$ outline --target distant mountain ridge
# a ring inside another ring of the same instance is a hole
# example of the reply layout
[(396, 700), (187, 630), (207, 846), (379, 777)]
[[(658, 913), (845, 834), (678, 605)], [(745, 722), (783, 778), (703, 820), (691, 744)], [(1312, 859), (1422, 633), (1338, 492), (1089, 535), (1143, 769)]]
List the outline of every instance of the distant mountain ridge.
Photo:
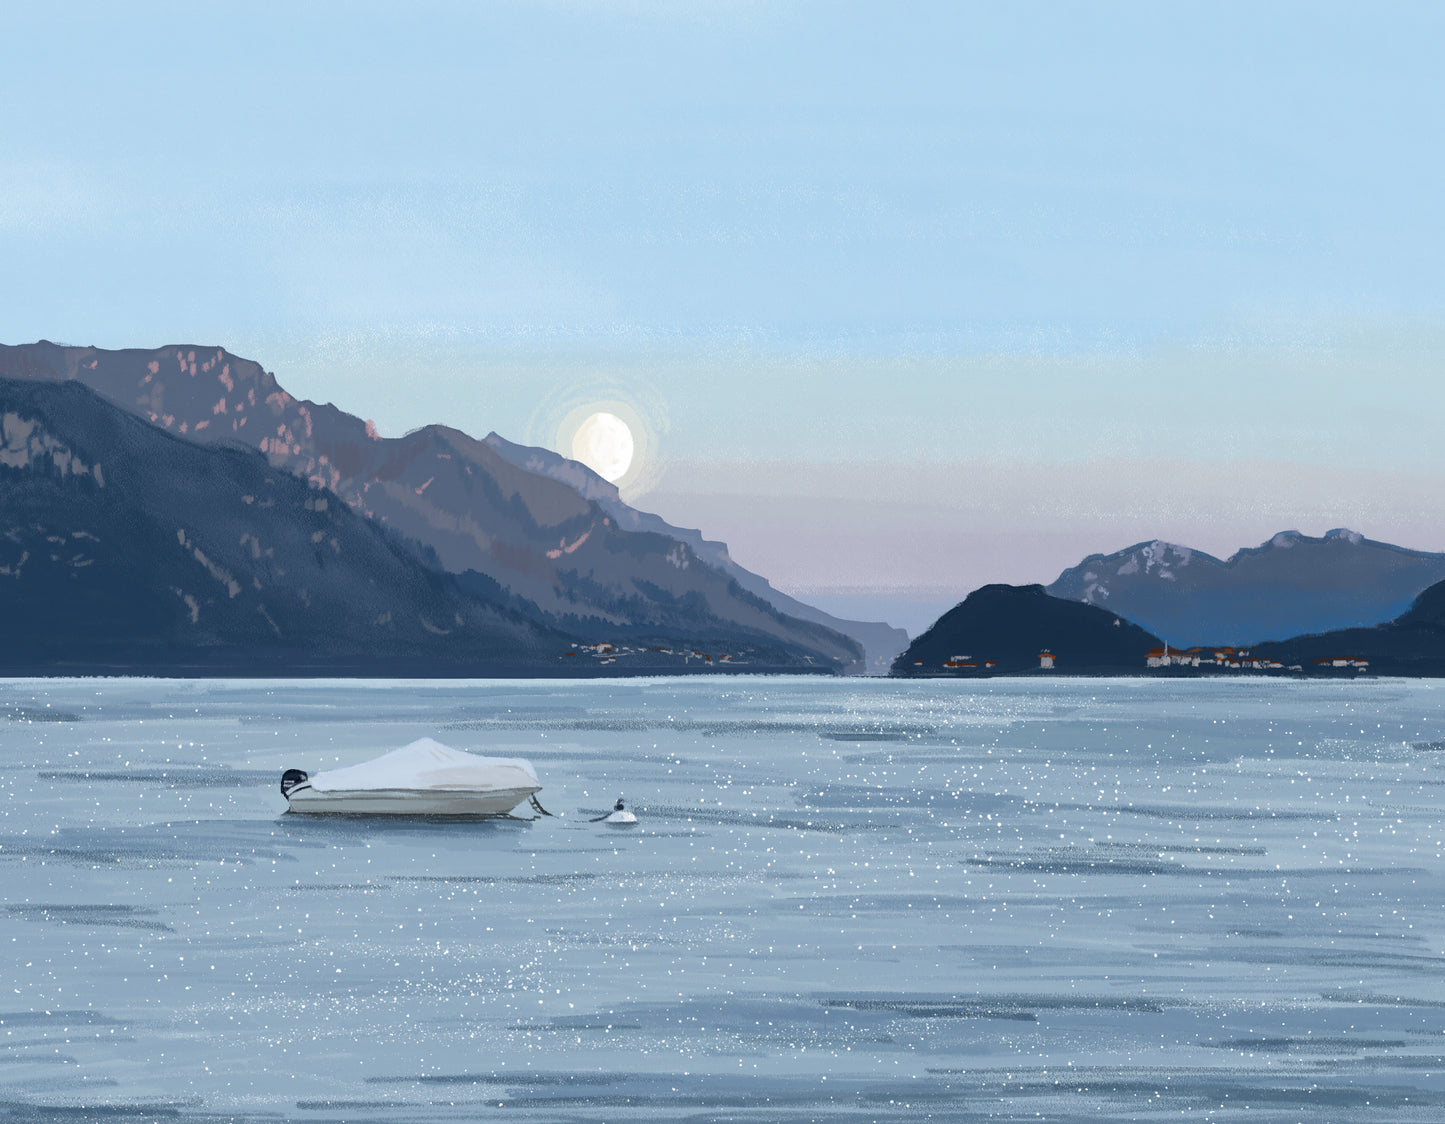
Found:
[(1220, 652), (1194, 646), (1171, 654), (1159, 638), (1099, 607), (1049, 596), (1043, 586), (983, 586), (945, 614), (894, 663), (892, 676), (966, 679), (1008, 675), (1066, 675), (1188, 678), (1250, 675), (1352, 677), (1362, 674), (1410, 677), (1445, 677), (1445, 580), (1423, 590), (1404, 613), (1375, 626), (1335, 630)]
[(1316, 538), (1293, 531), (1283, 531), (1258, 547), (1239, 550), (1225, 562), (1201, 551), (1160, 541), (1140, 543), (1109, 555), (1093, 555), (1062, 573), (1047, 589), (1052, 596), (1104, 607), (1155, 633), (1172, 645), (1258, 645), (1263, 641), (1381, 623), (1403, 614), (1422, 591), (1445, 578), (1445, 554), (1416, 551), (1376, 541), (1341, 527)]
[[(498, 591), (545, 627), (601, 640), (644, 633), (686, 642), (694, 625), (726, 644), (729, 635), (812, 655), (817, 665), (859, 672), (865, 667), (861, 644), (836, 626), (844, 623), (795, 603), (726, 558), (726, 548), (625, 506), (613, 487), (581, 465), (493, 437), (482, 442), (448, 426), (432, 425), (394, 439), (381, 438), (372, 423), (328, 406), (295, 399), (256, 363), (218, 348), (100, 349), (41, 343), (0, 347), (0, 376), (49, 382), (74, 380), (171, 435), (202, 445), (241, 443), (259, 450), (270, 464), (334, 494), (348, 506), (416, 543), (417, 556), (441, 571), (469, 580), (472, 592)], [(864, 625), (859, 631), (885, 647), (907, 638), (900, 630)]]

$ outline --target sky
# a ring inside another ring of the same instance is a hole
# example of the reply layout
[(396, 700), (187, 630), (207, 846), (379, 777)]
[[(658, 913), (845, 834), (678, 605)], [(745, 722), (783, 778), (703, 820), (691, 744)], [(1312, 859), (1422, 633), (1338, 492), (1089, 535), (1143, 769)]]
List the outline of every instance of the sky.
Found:
[(0, 280), (0, 343), (44, 339), (101, 346), (218, 345), (262, 363), (290, 392), (371, 418), (390, 436), (433, 422), (567, 451), (565, 426), (594, 406), (612, 409), (637, 429), (639, 461), (621, 486), (630, 503), (728, 542), (736, 560), (822, 607), (919, 629), (983, 581), (1049, 581), (1084, 556), (1159, 537), (1224, 556), (1292, 527), (1314, 535), (1339, 525), (1419, 549), (1445, 550), (1439, 375), (1445, 351), (1445, 219), (1442, 215), (1445, 8), (1435, 3), (748, 3), (744, 0), (542, 0), (536, 3), (7, 5), (0, 8)]

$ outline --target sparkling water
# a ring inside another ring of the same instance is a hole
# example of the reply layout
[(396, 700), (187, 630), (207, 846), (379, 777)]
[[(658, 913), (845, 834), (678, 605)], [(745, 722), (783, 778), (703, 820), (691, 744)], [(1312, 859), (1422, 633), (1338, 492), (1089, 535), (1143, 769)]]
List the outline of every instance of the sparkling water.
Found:
[[(607, 682), (289, 682), (90, 680), (0, 682), (0, 1119), (519, 1120), (1445, 1120), (1444, 689), (1432, 681), (997, 680), (977, 682), (708, 677)], [(551, 818), (458, 822), (284, 815), (280, 771), (357, 764), (424, 735), (470, 751), (531, 759)], [(640, 820), (628, 829), (598, 823), (620, 795)]]

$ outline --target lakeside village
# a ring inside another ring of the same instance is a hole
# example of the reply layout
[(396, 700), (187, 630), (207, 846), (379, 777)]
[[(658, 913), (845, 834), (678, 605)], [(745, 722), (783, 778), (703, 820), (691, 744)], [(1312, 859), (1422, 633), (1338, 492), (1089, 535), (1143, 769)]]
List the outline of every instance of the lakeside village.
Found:
[(563, 657), (586, 656), (605, 664), (617, 663), (618, 658), (633, 654), (647, 653), (681, 657), (685, 664), (695, 660), (708, 665), (716, 663), (725, 664), (736, 662), (734, 656), (729, 653), (722, 653), (716, 656), (694, 648), (671, 649), (663, 647), (641, 647), (621, 646), (608, 642), (601, 642), (594, 644), (572, 644), (569, 651), (562, 653)]
[[(1148, 650), (1144, 665), (1149, 671), (1172, 668), (1247, 672), (1303, 672), (1303, 664), (1284, 665), (1279, 661), (1254, 655), (1247, 648), (1198, 646), (1185, 649), (1165, 647)], [(603, 664), (612, 664), (630, 655), (661, 655), (681, 658), (684, 664), (696, 661), (704, 666), (742, 663), (731, 653), (711, 654), (695, 648), (636, 647), (605, 642), (593, 644), (573, 644), (563, 657), (589, 657)], [(967, 655), (955, 655), (939, 665), (945, 670), (957, 673), (990, 672), (998, 668), (996, 659), (974, 659)], [(1328, 656), (1313, 660), (1315, 670), (1366, 672), (1370, 664), (1367, 659), (1355, 656)], [(1038, 654), (1038, 671), (1068, 670), (1057, 666), (1057, 656), (1047, 649)], [(913, 660), (914, 667), (924, 667), (924, 660)]]
[[(1186, 650), (1170, 649), (1167, 645), (1161, 649), (1151, 649), (1146, 658), (1146, 667), (1155, 668), (1179, 666), (1196, 668), (1213, 666), (1233, 670), (1279, 670), (1302, 671), (1304, 666), (1297, 664), (1286, 667), (1280, 661), (1252, 656), (1248, 649), (1195, 647)], [(1368, 669), (1368, 659), (1351, 656), (1332, 656), (1319, 658), (1313, 661), (1318, 670), (1338, 668), (1363, 671)]]
[[(1304, 671), (1303, 665), (1295, 664), (1287, 666), (1276, 660), (1254, 656), (1250, 650), (1231, 647), (1194, 647), (1187, 649), (1172, 649), (1167, 646), (1148, 651), (1145, 661), (1146, 669), (1180, 668), (1215, 669), (1230, 671)], [(1352, 656), (1329, 656), (1314, 660), (1315, 669), (1320, 671), (1338, 669), (1363, 672), (1368, 670), (1368, 659)], [(993, 670), (998, 662), (992, 659), (975, 660), (965, 655), (957, 655), (941, 663), (942, 668), (960, 672)], [(1039, 653), (1038, 671), (1056, 670), (1056, 657), (1050, 650)], [(914, 667), (922, 667), (924, 661), (915, 659)]]

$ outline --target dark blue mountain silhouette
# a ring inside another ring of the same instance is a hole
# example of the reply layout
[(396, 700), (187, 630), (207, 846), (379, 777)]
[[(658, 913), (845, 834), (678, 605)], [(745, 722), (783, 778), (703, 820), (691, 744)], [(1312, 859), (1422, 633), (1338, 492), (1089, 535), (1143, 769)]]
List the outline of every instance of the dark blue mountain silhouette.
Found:
[[(972, 676), (996, 674), (1141, 674), (1150, 650), (1163, 644), (1159, 638), (1101, 608), (1049, 596), (1043, 585), (1016, 586), (996, 584), (978, 588), (915, 640), (891, 668), (894, 676)], [(1041, 667), (1041, 655), (1047, 652), (1053, 660), (1053, 671)]]
[(1445, 677), (1445, 580), (1423, 591), (1408, 610), (1393, 620), (1373, 627), (1344, 629), (1297, 637), (1281, 642), (1256, 645), (1255, 654), (1307, 671), (1333, 674), (1354, 672), (1352, 667), (1337, 668), (1334, 661), (1345, 658), (1365, 660), (1371, 674), (1419, 677)]

